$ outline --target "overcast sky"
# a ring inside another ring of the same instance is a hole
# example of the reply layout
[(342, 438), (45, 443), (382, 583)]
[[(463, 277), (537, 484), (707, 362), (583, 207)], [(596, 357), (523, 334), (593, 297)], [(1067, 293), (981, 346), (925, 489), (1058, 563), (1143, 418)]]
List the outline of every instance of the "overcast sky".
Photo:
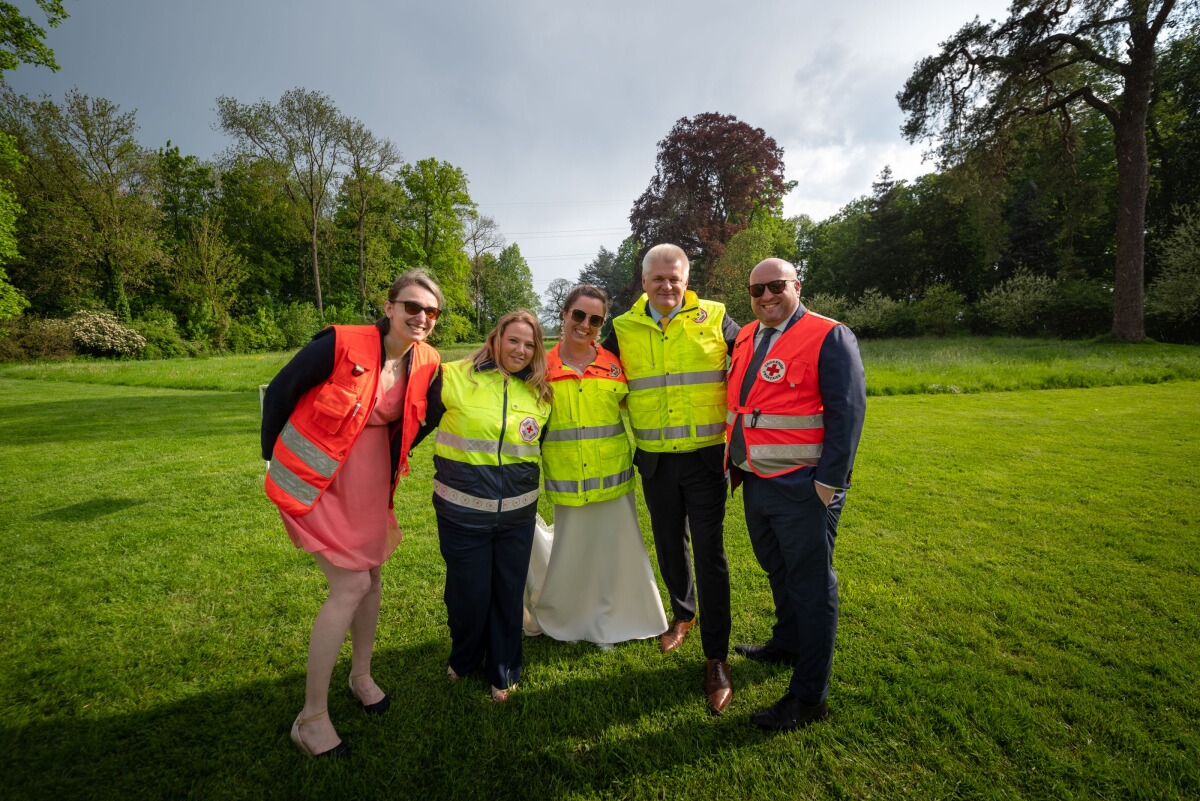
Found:
[[(157, 149), (169, 139), (187, 153), (210, 159), (230, 143), (215, 127), (215, 99), (224, 94), (248, 103), (300, 87), (325, 92), (341, 110), (397, 144), (407, 162), (434, 156), (464, 169), (481, 212), (495, 218), (508, 240), (518, 243), (530, 264), (539, 293), (554, 277), (574, 278), (602, 245), (614, 250), (629, 231), (628, 211), (653, 176), (657, 145), (678, 119), (706, 112), (729, 113), (771, 135), (785, 151), (786, 177), (799, 183), (785, 201), (785, 212), (823, 219), (863, 193), (885, 165), (907, 180), (933, 169), (898, 133), (903, 118), (894, 99), (915, 64), (976, 14), (985, 20), (1005, 17), (1007, 2), (999, 0), (843, 0), (840, 4), (807, 0), (615, 0), (399, 1), (240, 0), (65, 0), (71, 17), (46, 37), (62, 69), (57, 73), (25, 65), (8, 78), (17, 91), (60, 98), (70, 86), (137, 111), (142, 145)], [(41, 12), (31, 0), (15, 3), (40, 22)]]

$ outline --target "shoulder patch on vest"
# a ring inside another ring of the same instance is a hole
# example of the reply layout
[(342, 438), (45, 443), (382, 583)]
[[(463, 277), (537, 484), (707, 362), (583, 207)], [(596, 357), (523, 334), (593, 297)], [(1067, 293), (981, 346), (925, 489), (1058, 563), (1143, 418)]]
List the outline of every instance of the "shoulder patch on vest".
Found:
[(540, 427), (536, 420), (530, 415), (521, 421), (519, 428), (519, 434), (524, 442), (532, 442), (537, 439), (540, 433)]
[(620, 367), (614, 362), (610, 362), (610, 376), (615, 378), (620, 376), (622, 371)]
[(694, 322), (699, 323), (703, 323), (707, 319), (708, 315), (707, 311), (701, 307), (695, 314), (692, 318)]
[(785, 365), (783, 361), (779, 359), (768, 359), (762, 366), (760, 370), (760, 377), (764, 380), (771, 383), (776, 383), (782, 380), (785, 374)]

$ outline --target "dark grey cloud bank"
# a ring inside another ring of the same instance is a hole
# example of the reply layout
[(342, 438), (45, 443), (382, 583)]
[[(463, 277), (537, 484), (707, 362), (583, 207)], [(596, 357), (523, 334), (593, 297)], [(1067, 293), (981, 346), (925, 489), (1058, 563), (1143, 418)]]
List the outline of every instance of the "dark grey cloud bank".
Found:
[(428, 2), (229, 0), (181, 3), (158, 0), (67, 1), (70, 19), (48, 36), (63, 70), (21, 68), (10, 81), (18, 91), (59, 97), (71, 86), (137, 110), (143, 145), (157, 148), (170, 139), (188, 153), (210, 158), (228, 145), (215, 126), (215, 98), (226, 94), (245, 102), (276, 98), (296, 85), (326, 92), (341, 109), (395, 142), (409, 161), (434, 155), (466, 170), (474, 197), (530, 259), (539, 291), (554, 277), (573, 277), (602, 244), (614, 249), (627, 229), (628, 209), (652, 176), (657, 143), (679, 118), (709, 111), (731, 114), (768, 132), (785, 150), (788, 178), (801, 182), (786, 201), (786, 211), (823, 218), (868, 189), (885, 164), (908, 179), (925, 171), (918, 148), (902, 142), (894, 97), (914, 64), (971, 17), (1002, 17), (1007, 4), (999, 0), (817, 3), (810, 0), (732, 3), (721, 0), (614, 2), (458, 1)]

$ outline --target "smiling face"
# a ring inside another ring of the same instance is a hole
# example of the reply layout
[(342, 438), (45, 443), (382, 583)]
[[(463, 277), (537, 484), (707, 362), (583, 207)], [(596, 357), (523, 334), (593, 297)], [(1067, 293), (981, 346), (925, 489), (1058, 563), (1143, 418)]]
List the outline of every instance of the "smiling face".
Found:
[(760, 323), (766, 326), (776, 326), (790, 318), (798, 308), (800, 286), (795, 269), (791, 264), (781, 259), (768, 259), (758, 264), (751, 272), (749, 284), (766, 284), (772, 281), (781, 280), (785, 282), (780, 293), (775, 295), (768, 287), (760, 298), (751, 297), (751, 306)]
[[(590, 318), (594, 316), (601, 318), (605, 317), (606, 311), (604, 303), (597, 298), (581, 295), (571, 303), (571, 308), (564, 310), (562, 317), (562, 337), (564, 341), (576, 346), (583, 347), (589, 346), (599, 335), (600, 327), (591, 325)], [(585, 319), (581, 322), (576, 322), (572, 313), (575, 309), (585, 314)]]
[(500, 367), (509, 374), (515, 374), (524, 369), (530, 362), (535, 352), (535, 344), (534, 333), (531, 326), (527, 322), (515, 321), (505, 327), (498, 339), (496, 346), (497, 351), (496, 356)]
[(658, 313), (667, 314), (679, 306), (688, 283), (687, 270), (682, 260), (669, 258), (658, 258), (651, 263), (649, 270), (642, 275), (642, 286), (648, 297), (650, 303)]
[[(433, 330), (435, 321), (424, 312), (424, 308), (438, 308), (437, 298), (432, 292), (417, 285), (409, 285), (401, 289), (396, 300), (387, 302), (384, 307), (385, 314), (390, 322), (389, 334), (397, 337), (405, 347), (417, 341), (424, 341)], [(417, 303), (423, 309), (411, 315), (405, 308), (405, 302)]]

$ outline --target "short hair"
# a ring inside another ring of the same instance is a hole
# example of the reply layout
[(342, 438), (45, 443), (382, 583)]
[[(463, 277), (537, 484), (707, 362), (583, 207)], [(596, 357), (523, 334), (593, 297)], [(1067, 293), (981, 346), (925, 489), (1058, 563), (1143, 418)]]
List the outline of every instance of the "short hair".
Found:
[(606, 291), (601, 288), (591, 284), (580, 284), (575, 287), (568, 293), (563, 302), (558, 316), (562, 317), (571, 306), (581, 297), (590, 297), (601, 301), (605, 310), (605, 317), (608, 313), (610, 308), (610, 300)]
[[(445, 306), (444, 296), (440, 288), (424, 269), (416, 268), (404, 272), (395, 279), (389, 290), (387, 297), (389, 302), (395, 303), (403, 289), (409, 286), (417, 286), (430, 292), (435, 296), (438, 308), (444, 310)], [(385, 316), (376, 320), (375, 324), (382, 334), (387, 335), (390, 330), (390, 319)], [(431, 324), (435, 322), (431, 320)]]
[(690, 266), (686, 252), (678, 246), (670, 243), (662, 243), (651, 248), (645, 255), (642, 262), (642, 278), (646, 276), (655, 260), (673, 263), (678, 261), (682, 262), (684, 279), (688, 278)]

